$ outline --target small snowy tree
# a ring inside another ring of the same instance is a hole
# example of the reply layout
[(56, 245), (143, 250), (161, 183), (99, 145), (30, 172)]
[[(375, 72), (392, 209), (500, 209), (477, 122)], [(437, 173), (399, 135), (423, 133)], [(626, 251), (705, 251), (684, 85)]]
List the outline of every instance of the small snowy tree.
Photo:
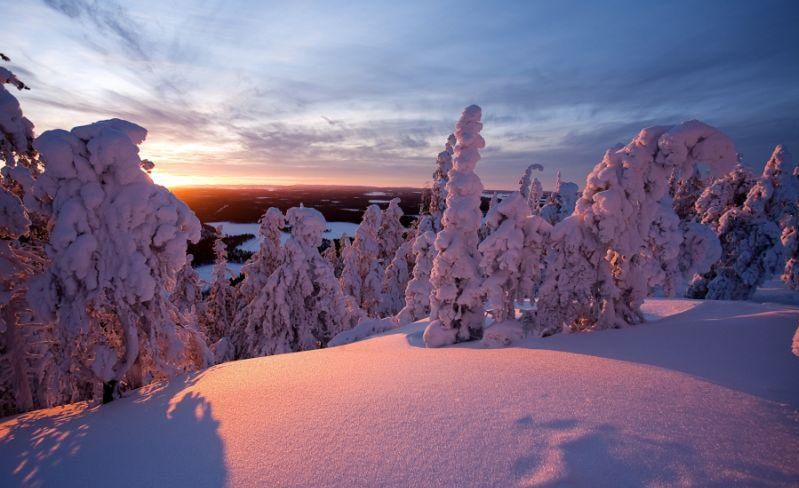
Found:
[(101, 392), (105, 400), (112, 398), (120, 382), (129, 387), (137, 387), (149, 381), (207, 365), (208, 355), (202, 337), (188, 324), (184, 323), (167, 297), (175, 282), (176, 273), (185, 265), (187, 241), (199, 239), (200, 225), (194, 214), (165, 188), (154, 184), (143, 170), (137, 147), (146, 137), (146, 130), (130, 122), (115, 119), (75, 128), (70, 132), (59, 130), (47, 131), (36, 139), (35, 146), (45, 163), (45, 170), (35, 183), (38, 189), (51, 198), (52, 230), (46, 251), (52, 262), (47, 271), (33, 280), (29, 294), (41, 314), (58, 320), (65, 337), (63, 346), (72, 361), (70, 374), (88, 387), (87, 396), (99, 399)]
[(192, 266), (193, 256), (189, 253), (185, 264), (176, 275), (176, 283), (174, 289), (170, 295), (170, 300), (180, 313), (192, 313), (195, 317), (195, 321), (199, 322), (199, 318), (204, 311), (204, 305), (202, 295), (203, 286), (198, 273)]
[(437, 167), (433, 175), (433, 182), (431, 190), (430, 210), (430, 214), (433, 220), (434, 232), (441, 231), (443, 214), (446, 209), (447, 193), (446, 187), (448, 182), (449, 174), (452, 167), (452, 157), (456, 140), (454, 134), (450, 134), (447, 139), (444, 150), (438, 154), (436, 161)]
[(454, 154), (453, 166), (449, 173), (449, 180), (446, 186), (447, 198), (447, 207), (442, 220), (443, 229), (438, 233), (435, 244), (438, 252), (435, 258), (431, 275), (431, 321), (424, 333), (425, 344), (429, 347), (439, 347), (458, 342), (478, 339), (482, 337), (484, 314), (482, 302), (481, 277), (479, 271), (478, 238), (482, 217), (480, 207), (483, 185), (474, 171), (480, 157), (479, 150), (486, 145), (480, 133), (482, 128), (480, 107), (472, 105), (465, 109), (456, 125), (455, 134), (457, 141)]
[(543, 337), (563, 331), (580, 331), (593, 327), (597, 318), (602, 284), (597, 278), (600, 267), (606, 267), (602, 250), (584, 222), (582, 215), (574, 215), (565, 219), (550, 229), (550, 236), (545, 257), (545, 271), (538, 292), (534, 323), (531, 327), (530, 333), (535, 336)]
[(558, 170), (555, 189), (550, 195), (546, 204), (540, 210), (539, 214), (546, 220), (553, 225), (571, 215), (574, 210), (578, 197), (579, 191), (578, 187), (575, 183), (562, 181), (560, 172)]
[(358, 305), (371, 317), (377, 317), (382, 287), (383, 268), (380, 262), (380, 242), (378, 236), (378, 231), (381, 226), (381, 211), (377, 205), (370, 205), (365, 212), (361, 223), (356, 231), (355, 238), (351, 245), (341, 252), (344, 264), (340, 280), (342, 290), (345, 294), (353, 297)]
[(277, 267), (280, 261), (281, 245), (281, 230), (285, 225), (285, 218), (279, 208), (270, 207), (259, 220), (259, 233), (260, 239), (259, 248), (242, 267), (241, 271), (244, 277), (238, 287), (240, 307), (248, 304), (265, 284), (271, 274)]
[(202, 329), (212, 345), (221, 340), (230, 341), (233, 333), (236, 311), (236, 300), (235, 291), (230, 282), (230, 274), (227, 268), (227, 249), (223, 239), (223, 228), (219, 225), (216, 229), (217, 237), (214, 243), (215, 261), (212, 274), (211, 286), (205, 301), (205, 314), (202, 320)]
[(412, 258), (411, 252), (412, 242), (403, 242), (395, 253), (394, 257), (386, 268), (382, 283), (382, 288), (381, 301), (378, 315), (381, 317), (387, 317), (396, 315), (404, 306), (404, 292), (410, 277), (409, 262)]
[(527, 200), (528, 206), (530, 207), (532, 215), (539, 215), (541, 208), (541, 199), (544, 193), (542, 183), (538, 178), (534, 178), (531, 184), (530, 191)]
[(420, 224), (420, 233), (413, 242), (412, 252), (415, 258), (415, 264), (413, 268), (413, 276), (405, 288), (405, 304), (398, 314), (398, 320), (400, 324), (406, 324), (430, 316), (430, 296), (432, 288), (430, 281), (431, 271), (436, 253), (435, 244), (435, 233), (430, 229), (422, 231), (427, 226)]
[(403, 212), (399, 205), (401, 199), (397, 198), (393, 198), (386, 209), (381, 213), (380, 227), (378, 231), (379, 254), (379, 258), (384, 267), (388, 266), (401, 244), (405, 241), (404, 236), (405, 229), (401, 223), (401, 219)]
[(479, 245), (478, 249), (481, 255), (480, 268), (484, 279), (483, 284), (485, 296), (487, 297), (487, 309), (492, 310), (494, 318), (498, 323), (515, 317), (515, 301), (519, 287), (520, 272), (523, 257), (524, 233), (524, 226), (530, 211), (525, 198), (519, 193), (512, 193), (504, 199), (486, 215), (487, 236)]
[(285, 244), (280, 264), (270, 276), (266, 285), (251, 304), (243, 355), (251, 357), (318, 348), (324, 346), (328, 340), (344, 329), (347, 314), (345, 298), (334, 275), (332, 265), (320, 255), (318, 250), (326, 224), (324, 216), (313, 208), (290, 208), (285, 216), (291, 228), (291, 236)]
[(533, 171), (544, 171), (544, 167), (539, 164), (532, 163), (524, 171), (524, 173), (519, 181), (519, 192), (525, 201), (530, 201), (530, 196), (534, 193), (532, 185), (533, 183)]

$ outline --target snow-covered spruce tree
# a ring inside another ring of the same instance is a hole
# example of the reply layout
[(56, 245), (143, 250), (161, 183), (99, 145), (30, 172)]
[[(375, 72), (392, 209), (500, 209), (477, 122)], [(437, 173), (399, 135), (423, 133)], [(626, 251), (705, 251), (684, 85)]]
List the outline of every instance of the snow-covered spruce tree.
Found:
[(409, 262), (413, 257), (411, 253), (412, 246), (412, 242), (403, 242), (394, 254), (394, 257), (386, 268), (383, 278), (381, 299), (378, 316), (381, 317), (387, 317), (396, 315), (403, 307), (405, 303), (404, 298), (404, 293), (410, 278), (410, 270)]
[(721, 215), (716, 230), (722, 245), (722, 257), (708, 272), (694, 279), (688, 293), (690, 297), (697, 298), (737, 300), (748, 300), (760, 285), (776, 273), (782, 270), (785, 262), (785, 250), (781, 241), (780, 223), (789, 222), (795, 218), (797, 191), (789, 155), (780, 145), (776, 147), (762, 174), (748, 192), (746, 199), (741, 207), (730, 207)]
[[(617, 327), (642, 322), (640, 307), (649, 290), (646, 249), (652, 224), (659, 212), (664, 211), (661, 202), (667, 192), (669, 177), (676, 167), (685, 173), (700, 162), (707, 163), (716, 174), (727, 170), (738, 160), (733, 142), (719, 131), (698, 121), (690, 121), (674, 127), (653, 127), (642, 130), (627, 146), (607, 151), (603, 159), (588, 176), (582, 197), (578, 200), (574, 214), (586, 229), (582, 243), (574, 243), (595, 267), (594, 282), (575, 284), (581, 289), (587, 288), (592, 294), (579, 313), (565, 318), (563, 325), (570, 328), (587, 329)], [(555, 268), (546, 272), (558, 273), (562, 270)], [(542, 297), (546, 301), (551, 301), (552, 297)], [(553, 232), (558, 233), (558, 225)]]
[(402, 224), (401, 219), (403, 212), (399, 205), (401, 199), (397, 198), (392, 198), (386, 209), (382, 212), (379, 231), (378, 229), (379, 258), (384, 267), (388, 266), (401, 244), (405, 241), (404, 236), (405, 229)]
[(520, 268), (519, 286), (517, 292), (517, 299), (533, 302), (537, 296), (543, 279), (543, 275), (552, 227), (547, 221), (538, 215), (531, 215), (525, 219), (522, 228), (524, 239)]
[(679, 285), (681, 274), (680, 266), (681, 246), (684, 237), (680, 227), (680, 220), (674, 210), (673, 203), (669, 195), (665, 195), (660, 203), (660, 207), (649, 229), (649, 234), (646, 239), (647, 243), (643, 253), (648, 280), (649, 294), (660, 294), (671, 297), (675, 295)]
[(555, 190), (551, 193), (546, 204), (540, 209), (539, 214), (546, 220), (553, 225), (571, 215), (574, 210), (578, 198), (579, 190), (577, 184), (570, 182), (563, 182), (561, 178), (561, 174), (558, 170)]
[(299, 207), (289, 209), (285, 217), (291, 228), (291, 235), (284, 246), (280, 264), (270, 276), (265, 286), (251, 303), (243, 357), (253, 357), (295, 351), (313, 349), (324, 346), (330, 338), (344, 329), (347, 314), (345, 300), (329, 262), (320, 255), (318, 250), (326, 224), (324, 217), (315, 209)]
[(702, 176), (698, 166), (692, 169), (687, 175), (683, 175), (679, 170), (674, 170), (671, 176), (669, 184), (673, 207), (675, 212), (681, 221), (685, 222), (693, 220), (697, 217), (695, 206), (697, 201), (707, 186), (705, 179)]
[(280, 263), (281, 251), (281, 230), (285, 225), (285, 219), (283, 214), (278, 208), (270, 207), (259, 220), (259, 229), (260, 243), (259, 248), (242, 267), (241, 271), (244, 277), (236, 288), (236, 302), (237, 308), (231, 335), (231, 340), (235, 346), (241, 343), (245, 325), (248, 321), (248, 306), (266, 284), (270, 276)]
[(339, 277), (343, 266), (339, 253), (336, 246), (335, 241), (330, 241), (328, 247), (321, 253), (322, 257), (326, 259), (331, 265), (337, 278)]
[(202, 296), (203, 286), (198, 273), (192, 266), (193, 255), (189, 254), (184, 265), (176, 275), (176, 283), (174, 289), (170, 294), (170, 300), (175, 306), (179, 312), (193, 314), (199, 329), (199, 319), (204, 313), (205, 309)]
[(704, 189), (694, 205), (694, 212), (699, 222), (708, 226), (716, 231), (721, 216), (727, 211), (736, 207), (742, 207), (750, 190), (755, 182), (755, 178), (751, 172), (741, 164), (737, 164), (731, 171), (717, 178), (708, 186)]
[(604, 259), (601, 247), (583, 220), (585, 216), (578, 214), (567, 218), (550, 228), (543, 278), (539, 288), (533, 325), (528, 323), (530, 335), (543, 337), (564, 331), (579, 331), (591, 328), (596, 324), (599, 309), (602, 283), (598, 279), (599, 272), (609, 273), (609, 265)]
[(539, 215), (541, 208), (541, 204), (540, 202), (543, 195), (543, 187), (541, 182), (538, 178), (534, 178), (531, 184), (529, 194), (527, 198), (527, 203), (530, 208), (533, 215)]
[[(227, 249), (223, 239), (223, 228), (219, 225), (216, 229), (217, 238), (214, 243), (215, 261), (213, 268), (210, 288), (205, 301), (205, 314), (201, 321), (203, 331), (214, 349), (222, 348), (229, 350), (227, 343), (231, 341), (234, 329), (237, 306), (236, 291), (231, 284), (230, 280), (231, 276), (227, 268)], [(220, 340), (224, 341), (217, 345)], [(231, 359), (229, 358), (217, 358), (221, 359)]]
[(518, 292), (524, 241), (524, 224), (531, 213), (526, 200), (520, 193), (516, 192), (507, 196), (487, 214), (485, 219), (488, 232), (487, 237), (477, 246), (480, 253), (480, 270), (483, 276), (484, 293), (487, 299), (487, 309), (492, 310), (494, 318), (498, 323), (508, 319), (513, 320), (515, 316), (515, 300)]
[[(781, 241), (785, 250), (786, 262), (781, 278), (790, 289), (799, 290), (799, 215), (794, 213), (793, 218), (783, 219), (782, 226)], [(799, 165), (793, 169), (794, 183), (799, 187)], [(799, 196), (798, 194), (795, 208), (799, 210)]]
[[(415, 261), (412, 273), (413, 277), (408, 283), (404, 291), (405, 304), (398, 314), (397, 317), (400, 324), (406, 324), (430, 316), (430, 295), (432, 288), (430, 281), (431, 271), (436, 253), (435, 244), (435, 234), (432, 230), (432, 225), (428, 217), (424, 217), (419, 226), (419, 233), (413, 243), (412, 251)], [(429, 223), (423, 222), (427, 218)]]
[(432, 216), (434, 231), (437, 232), (441, 230), (443, 214), (446, 208), (447, 195), (446, 190), (450, 171), (452, 167), (452, 158), (456, 141), (455, 134), (450, 134), (447, 139), (444, 150), (438, 154), (436, 161), (437, 167), (433, 175), (433, 181), (431, 189), (430, 214)]
[(522, 177), (520, 178), (519, 183), (520, 187), (519, 192), (525, 201), (527, 201), (531, 193), (531, 187), (533, 180), (532, 174), (534, 170), (543, 171), (543, 166), (539, 164), (534, 164), (529, 165), (526, 169)]
[(175, 282), (176, 274), (186, 262), (186, 242), (199, 239), (200, 223), (191, 211), (164, 187), (156, 185), (142, 169), (137, 146), (146, 138), (146, 130), (130, 122), (114, 119), (75, 128), (71, 131), (53, 130), (40, 135), (34, 143), (46, 167), (35, 183), (38, 188), (52, 199), (52, 229), (46, 251), (52, 262), (47, 271), (33, 280), (29, 292), (30, 301), (37, 305), (39, 313), (57, 320), (65, 337), (63, 346), (72, 363), (69, 373), (87, 398), (110, 400), (119, 386), (134, 387), (184, 371), (206, 366), (208, 358), (207, 349), (198, 331), (182, 321), (175, 307), (167, 298)]
[(435, 245), (438, 252), (434, 260), (431, 276), (432, 291), (431, 296), (431, 321), (424, 333), (425, 344), (429, 347), (438, 347), (463, 341), (481, 339), (484, 317), (482, 298), (482, 281), (479, 270), (478, 235), (482, 218), (480, 207), (483, 185), (474, 171), (480, 157), (479, 150), (486, 145), (480, 133), (482, 127), (480, 106), (472, 105), (465, 109), (456, 125), (455, 134), (457, 143), (446, 189), (447, 195), (446, 208), (442, 221), (443, 228), (437, 235)]
[(380, 242), (378, 236), (378, 231), (381, 226), (381, 211), (377, 205), (370, 205), (364, 213), (362, 221), (357, 230), (353, 242), (341, 253), (344, 264), (340, 280), (342, 290), (345, 294), (353, 297), (360, 308), (364, 310), (368, 316), (374, 317), (378, 316), (382, 286), (383, 268), (380, 261)]

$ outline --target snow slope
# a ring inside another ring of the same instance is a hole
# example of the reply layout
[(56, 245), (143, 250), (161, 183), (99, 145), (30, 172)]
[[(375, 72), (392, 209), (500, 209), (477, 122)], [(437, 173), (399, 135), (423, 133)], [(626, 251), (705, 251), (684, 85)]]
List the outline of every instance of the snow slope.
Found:
[(521, 347), (484, 349), (470, 344), (440, 349), (421, 348), (424, 321), (364, 341), (340, 347), (223, 364), (101, 407), (70, 406), (31, 413), (0, 421), (0, 485), (99, 486), (618, 486), (785, 486), (799, 483), (799, 359), (790, 353), (791, 338), (799, 320), (799, 308), (784, 305), (659, 299), (646, 302), (645, 313), (656, 321), (627, 329), (527, 340)]

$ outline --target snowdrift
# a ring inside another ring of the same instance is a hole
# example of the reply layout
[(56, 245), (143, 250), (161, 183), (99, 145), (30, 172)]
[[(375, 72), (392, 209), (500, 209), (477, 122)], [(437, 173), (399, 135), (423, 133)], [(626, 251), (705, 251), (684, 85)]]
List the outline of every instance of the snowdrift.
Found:
[(799, 320), (799, 308), (788, 305), (677, 300), (648, 300), (643, 310), (651, 322), (627, 329), (533, 339), (508, 349), (484, 349), (471, 343), (437, 350), (421, 348), (425, 321), (418, 322), (357, 343), (327, 349), (228, 363), (143, 390), (105, 406), (89, 408), (80, 404), (29, 413), (0, 421), (0, 486), (102, 486), (537, 486), (541, 485), (630, 486), (655, 485), (795, 485), (799, 483), (799, 359), (790, 353), (791, 340)]

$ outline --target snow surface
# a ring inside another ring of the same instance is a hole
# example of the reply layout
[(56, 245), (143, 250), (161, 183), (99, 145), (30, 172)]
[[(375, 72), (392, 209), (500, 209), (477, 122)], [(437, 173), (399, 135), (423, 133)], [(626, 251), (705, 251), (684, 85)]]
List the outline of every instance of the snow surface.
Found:
[(783, 486), (799, 484), (799, 360), (789, 350), (799, 315), (799, 308), (769, 304), (656, 299), (646, 301), (645, 312), (658, 321), (624, 329), (526, 340), (520, 347), (488, 349), (472, 344), (432, 350), (421, 347), (424, 320), (361, 342), (333, 348), (228, 363), (157, 385), (102, 407), (88, 408), (81, 404), (33, 412), (0, 421), (0, 479), (3, 485), (112, 486), (639, 486)]

